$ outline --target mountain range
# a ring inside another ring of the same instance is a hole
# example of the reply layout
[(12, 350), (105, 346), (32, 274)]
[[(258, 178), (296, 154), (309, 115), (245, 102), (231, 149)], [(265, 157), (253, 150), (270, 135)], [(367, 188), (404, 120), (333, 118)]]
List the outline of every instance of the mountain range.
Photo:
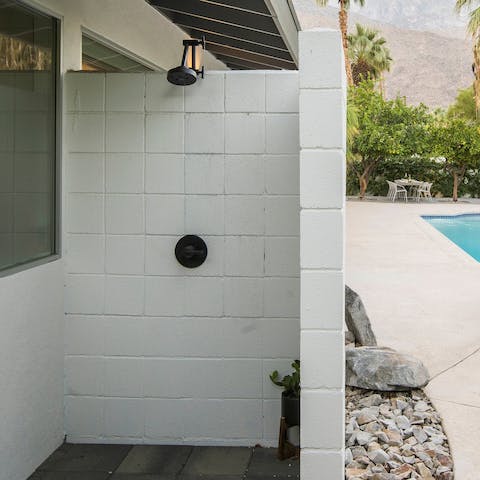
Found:
[[(467, 19), (465, 15), (459, 16), (454, 11), (455, 0), (370, 0), (366, 0), (364, 8), (353, 5), (349, 15), (350, 21), (349, 28), (353, 28), (356, 22), (370, 26), (378, 30), (386, 38), (393, 60), (391, 71), (385, 75), (386, 95), (390, 98), (400, 95), (412, 104), (423, 103), (433, 108), (446, 107), (454, 101), (459, 89), (468, 87), (474, 81), (471, 68), (472, 60), (471, 41), (465, 30)], [(333, 6), (319, 9), (314, 0), (294, 0), (294, 5), (303, 29), (319, 27), (338, 28), (338, 9)]]
[(454, 12), (455, 0), (410, 0), (406, 1), (394, 0), (366, 0), (365, 5), (362, 7), (352, 1), (352, 12), (359, 13), (373, 20), (391, 24), (401, 28), (436, 32), (441, 34), (465, 36), (465, 26), (467, 22), (467, 16), (464, 12), (461, 16)]

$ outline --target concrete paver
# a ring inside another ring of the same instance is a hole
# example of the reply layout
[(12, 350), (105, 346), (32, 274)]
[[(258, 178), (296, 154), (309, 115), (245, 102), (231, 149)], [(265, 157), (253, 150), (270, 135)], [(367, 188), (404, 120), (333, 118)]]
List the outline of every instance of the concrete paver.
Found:
[(76, 445), (70, 444), (63, 444), (39, 467), (38, 471), (61, 472), (110, 472), (116, 469), (127, 455), (131, 448), (129, 445), (111, 445), (89, 444)]
[(463, 213), (480, 213), (480, 205), (435, 203), (410, 204), (349, 201), (347, 205), (347, 237), (346, 260), (347, 283), (362, 296), (379, 343), (416, 356), (424, 362), (433, 378), (426, 390), (442, 417), (452, 448), (455, 464), (456, 480), (479, 480), (478, 465), (480, 461), (480, 317), (480, 264), (421, 218), (421, 215), (447, 215)]
[(276, 457), (276, 449), (237, 447), (212, 447), (129, 445), (82, 445), (64, 444), (56, 450), (28, 480), (200, 480), (293, 480), (299, 478), (299, 460), (278, 461)]
[(107, 478), (110, 480), (178, 480), (178, 476), (175, 474), (148, 474), (126, 473), (115, 473)]
[[(72, 472), (50, 471), (38, 471), (27, 480), (105, 480), (110, 479), (110, 474), (107, 472)], [(144, 480), (142, 479), (136, 479), (139, 480)], [(159, 480), (157, 479), (151, 479), (154, 480)]]
[(249, 448), (227, 447), (196, 447), (181, 473), (185, 475), (220, 475), (224, 476), (233, 475), (241, 475), (246, 471), (252, 455), (252, 450)]
[(176, 474), (183, 468), (192, 452), (193, 447), (187, 446), (166, 446), (144, 445), (135, 445), (130, 451), (126, 457), (119, 466), (115, 472), (119, 474), (164, 474)]
[[(297, 478), (299, 464), (299, 460), (287, 460), (281, 461), (277, 459), (277, 449), (258, 449), (253, 456), (248, 469), (249, 480), (276, 478), (281, 480), (286, 479), (293, 479)], [(271, 475), (274, 471), (274, 476)]]

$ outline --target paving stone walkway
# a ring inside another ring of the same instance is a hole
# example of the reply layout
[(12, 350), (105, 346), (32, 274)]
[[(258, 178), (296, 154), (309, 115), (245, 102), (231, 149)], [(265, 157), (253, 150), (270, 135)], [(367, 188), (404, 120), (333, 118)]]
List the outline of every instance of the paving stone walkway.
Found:
[(276, 480), (299, 479), (299, 460), (279, 461), (276, 457), (276, 449), (233, 447), (152, 446), (138, 445), (63, 444), (46, 460), (28, 480), (238, 480)]

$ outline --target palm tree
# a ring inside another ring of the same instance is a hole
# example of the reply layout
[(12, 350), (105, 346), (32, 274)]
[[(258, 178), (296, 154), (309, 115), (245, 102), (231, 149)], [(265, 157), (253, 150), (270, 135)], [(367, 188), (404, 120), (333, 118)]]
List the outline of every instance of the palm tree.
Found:
[(470, 11), (470, 17), (467, 29), (474, 41), (473, 52), (474, 61), (473, 64), (473, 71), (475, 76), (474, 89), (475, 95), (476, 115), (478, 120), (480, 113), (480, 0), (456, 0), (455, 9), (459, 13), (465, 9), (470, 9), (476, 5), (478, 5)]
[(385, 71), (389, 71), (392, 61), (389, 48), (387, 47), (385, 38), (379, 36), (379, 31), (356, 24), (356, 31), (353, 35), (348, 35), (349, 57), (351, 63), (353, 80), (354, 84), (357, 85), (362, 81), (370, 78), (376, 80), (382, 80), (382, 76)]
[[(351, 66), (348, 53), (348, 10), (352, 1), (359, 4), (360, 6), (364, 6), (366, 0), (338, 0), (339, 8), (339, 25), (342, 36), (342, 40), (344, 52), (346, 73), (348, 84), (350, 86), (354, 84)], [(316, 0), (319, 6), (323, 7), (328, 6), (329, 0)]]

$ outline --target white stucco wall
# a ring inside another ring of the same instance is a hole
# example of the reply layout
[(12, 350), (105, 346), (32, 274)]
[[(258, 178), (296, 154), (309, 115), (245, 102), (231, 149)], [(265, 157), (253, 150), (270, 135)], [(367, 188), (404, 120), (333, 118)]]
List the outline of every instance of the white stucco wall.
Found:
[[(81, 46), (82, 30), (111, 45), (116, 50), (125, 53), (154, 68), (167, 70), (179, 64), (183, 48), (182, 41), (187, 35), (147, 3), (143, 0), (24, 0), (24, 2), (33, 6), (60, 19), (62, 24), (62, 49), (63, 71), (74, 70), (81, 70)], [(205, 64), (207, 68), (224, 69), (225, 65), (207, 52), (205, 56)]]
[[(163, 74), (67, 74), (67, 174), (66, 303), (66, 423), (68, 442), (120, 442), (273, 445), (277, 443), (280, 408), (280, 391), (272, 385), (267, 375), (276, 368), (286, 373), (292, 360), (299, 356), (299, 259), (298, 72), (209, 72), (206, 78), (187, 88), (171, 86)], [(201, 268), (189, 271), (177, 263), (173, 250), (179, 238), (188, 233), (202, 235), (210, 249), (207, 261)]]
[(63, 441), (63, 290), (63, 266), (61, 261), (57, 261), (0, 279), (0, 383), (1, 387), (0, 404), (0, 480), (23, 480)]
[(341, 37), (338, 31), (319, 29), (301, 32), (299, 37), (300, 135), (301, 263), (301, 349), (302, 381), (301, 404), (301, 472), (302, 480), (314, 480), (321, 477), (330, 480), (344, 480), (344, 333), (344, 240), (346, 117), (346, 87)]

